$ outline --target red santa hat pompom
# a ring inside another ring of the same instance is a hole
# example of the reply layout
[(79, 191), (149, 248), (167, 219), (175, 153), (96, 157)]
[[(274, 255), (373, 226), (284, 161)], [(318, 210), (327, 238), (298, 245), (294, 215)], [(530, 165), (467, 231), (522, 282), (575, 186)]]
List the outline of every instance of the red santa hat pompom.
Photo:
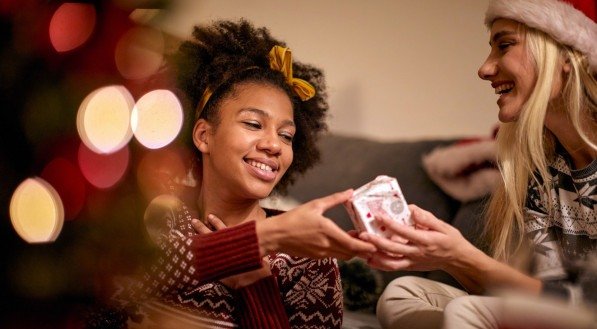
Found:
[(508, 18), (544, 32), (560, 43), (574, 48), (587, 55), (590, 69), (593, 73), (597, 73), (597, 0), (490, 0), (484, 23), (489, 27), (497, 18)]

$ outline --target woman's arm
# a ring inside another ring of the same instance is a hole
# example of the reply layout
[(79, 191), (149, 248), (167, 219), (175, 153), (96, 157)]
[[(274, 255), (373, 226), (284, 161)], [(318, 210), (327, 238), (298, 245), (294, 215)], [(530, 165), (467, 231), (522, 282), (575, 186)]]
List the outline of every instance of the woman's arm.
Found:
[(439, 269), (448, 272), (464, 286), (466, 290), (472, 293), (482, 293), (489, 289), (496, 288), (511, 288), (527, 291), (531, 293), (540, 293), (542, 286), (541, 282), (507, 265), (493, 259), (475, 247), (462, 236), (459, 231), (450, 225), (438, 219), (429, 212), (410, 204), (411, 216), (417, 228), (401, 225), (387, 218), (381, 218), (377, 219), (393, 233), (392, 237), (388, 239), (366, 233), (360, 233), (361, 239), (373, 243), (380, 250), (372, 257), (368, 259), (368, 263), (374, 267), (385, 270), (410, 270), (423, 271)]

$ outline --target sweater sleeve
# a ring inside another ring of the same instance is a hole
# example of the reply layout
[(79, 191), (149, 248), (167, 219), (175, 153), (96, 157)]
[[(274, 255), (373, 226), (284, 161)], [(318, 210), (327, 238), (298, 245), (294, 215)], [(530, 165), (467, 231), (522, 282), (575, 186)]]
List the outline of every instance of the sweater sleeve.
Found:
[(282, 303), (279, 289), (275, 277), (270, 275), (250, 285), (244, 287), (238, 290), (239, 296), (242, 300), (239, 317), (241, 327), (246, 328), (267, 329), (290, 328), (289, 320)]
[(258, 240), (255, 228), (255, 222), (249, 222), (208, 234), (187, 236), (174, 234), (165, 237), (158, 242), (159, 256), (146, 273), (141, 288), (144, 294), (152, 296), (168, 295), (177, 291), (183, 291), (201, 284), (260, 268), (262, 266), (258, 246)]
[(191, 263), (195, 270), (195, 276), (201, 282), (206, 282), (215, 280), (257, 269), (261, 267), (261, 259), (259, 253), (258, 241), (255, 226), (255, 222), (251, 221), (240, 225), (224, 229), (210, 234), (202, 235), (198, 235), (192, 238), (190, 249), (192, 256)]

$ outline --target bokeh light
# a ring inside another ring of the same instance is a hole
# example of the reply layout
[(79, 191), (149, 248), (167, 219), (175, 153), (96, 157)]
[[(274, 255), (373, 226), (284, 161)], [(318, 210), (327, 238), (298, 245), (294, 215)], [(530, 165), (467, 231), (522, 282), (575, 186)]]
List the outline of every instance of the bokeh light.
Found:
[(132, 21), (140, 25), (148, 26), (155, 22), (155, 21), (159, 19), (159, 16), (164, 14), (164, 9), (144, 8), (137, 8), (130, 13), (129, 18)]
[(103, 189), (107, 189), (115, 186), (124, 176), (128, 167), (130, 154), (128, 147), (121, 148), (119, 151), (109, 154), (98, 154), (87, 148), (85, 144), (81, 143), (79, 150), (78, 157), (79, 165), (82, 173), (89, 183), (98, 188)]
[(131, 119), (131, 123), (135, 138), (143, 145), (150, 149), (156, 149), (164, 147), (173, 141), (181, 130), (183, 119), (183, 115), (182, 106), (178, 98), (171, 91), (164, 89), (159, 89), (147, 93), (140, 98), (133, 109)]
[(65, 159), (59, 157), (54, 159), (45, 166), (40, 176), (46, 181), (53, 186), (59, 195), (62, 201), (64, 209), (65, 219), (68, 220), (74, 219), (80, 212), (84, 205), (86, 197), (86, 191), (84, 178), (76, 165)]
[(170, 194), (163, 194), (154, 198), (147, 207), (144, 216), (144, 222), (148, 233), (151, 239), (157, 244), (162, 236), (167, 236), (169, 233), (170, 226), (167, 222), (168, 218), (175, 220), (176, 216), (173, 211), (181, 206), (182, 201), (176, 197)]
[(164, 54), (165, 41), (161, 32), (157, 30), (146, 27), (135, 27), (122, 36), (117, 45), (115, 51), (115, 62), (119, 72), (125, 79), (144, 79), (156, 73), (162, 65)]
[(42, 243), (54, 241), (58, 236), (62, 229), (64, 221), (64, 211), (62, 202), (59, 195), (51, 185), (39, 177), (28, 178), (19, 185), (13, 194), (10, 204), (10, 216), (12, 224), (15, 230), (22, 239), (30, 243)]
[(97, 153), (109, 154), (117, 151), (127, 144), (130, 140), (132, 136), (132, 131), (130, 125), (130, 118), (132, 109), (134, 105), (134, 99), (128, 90), (123, 86), (114, 85), (97, 89), (88, 95), (84, 100), (80, 106), (77, 115), (77, 129), (80, 137), (87, 147)]
[(78, 3), (64, 3), (56, 10), (49, 24), (49, 34), (52, 45), (57, 52), (67, 52), (80, 46), (88, 40), (94, 29), (96, 21), (96, 14), (94, 6), (90, 4)]

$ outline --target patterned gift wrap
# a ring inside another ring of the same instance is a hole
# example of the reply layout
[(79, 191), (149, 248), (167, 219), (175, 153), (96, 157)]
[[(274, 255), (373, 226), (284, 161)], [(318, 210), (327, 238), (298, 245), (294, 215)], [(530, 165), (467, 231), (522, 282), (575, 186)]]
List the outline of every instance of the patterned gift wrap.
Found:
[(388, 176), (380, 175), (370, 182), (354, 191), (352, 198), (344, 204), (355, 227), (359, 231), (364, 231), (381, 236), (389, 237), (386, 228), (375, 221), (375, 217), (385, 216), (394, 220), (404, 225), (414, 225), (410, 217), (410, 212), (401, 190), (396, 179)]

